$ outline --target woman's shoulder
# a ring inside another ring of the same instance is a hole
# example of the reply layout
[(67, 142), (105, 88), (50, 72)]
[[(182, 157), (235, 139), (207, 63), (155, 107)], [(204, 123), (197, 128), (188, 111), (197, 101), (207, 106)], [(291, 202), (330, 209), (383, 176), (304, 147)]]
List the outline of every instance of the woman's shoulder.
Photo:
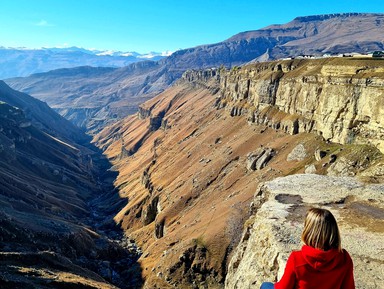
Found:
[(347, 260), (347, 262), (352, 264), (352, 259), (350, 255), (347, 250), (343, 249), (342, 249), (341, 253), (343, 256), (345, 260), (346, 262)]
[(289, 257), (289, 258), (296, 266), (301, 265), (306, 263), (306, 261), (303, 255), (301, 250), (296, 250), (292, 251)]

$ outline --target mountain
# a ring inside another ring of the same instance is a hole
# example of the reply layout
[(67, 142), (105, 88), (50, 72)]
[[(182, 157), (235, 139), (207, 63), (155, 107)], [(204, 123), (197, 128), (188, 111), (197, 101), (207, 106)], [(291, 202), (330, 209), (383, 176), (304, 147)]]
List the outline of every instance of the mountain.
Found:
[[(143, 270), (144, 288), (259, 288), (261, 281), (274, 281), (282, 272), (290, 250), (300, 248), (300, 234), (306, 209), (311, 206), (324, 206), (337, 213), (343, 237), (343, 246), (353, 253), (357, 288), (372, 288), (382, 287), (381, 273), (383, 261), (376, 253), (382, 246), (384, 210), (384, 144), (383, 139), (384, 119), (383, 108), (384, 60), (370, 58), (325, 58), (321, 59), (299, 59), (257, 63), (229, 69), (188, 70), (176, 84), (140, 106), (138, 113), (106, 127), (94, 137), (94, 142), (109, 159), (118, 174), (115, 183), (121, 197), (128, 202), (114, 218), (121, 228), (139, 244), (143, 251), (139, 261)], [(362, 245), (372, 239), (372, 247)]]
[(107, 69), (86, 67), (53, 71), (40, 74), (36, 74), (26, 78), (15, 78), (5, 80), (9, 85), (18, 90), (23, 91), (45, 101), (67, 118), (72, 120), (92, 133), (109, 123), (111, 119), (118, 119), (137, 111), (138, 105), (148, 99), (163, 91), (178, 79), (185, 70), (192, 69), (218, 67), (222, 65), (228, 67), (241, 65), (251, 61), (274, 59), (292, 57), (305, 54), (316, 55), (358, 52), (363, 53), (384, 49), (384, 14), (364, 14), (351, 13), (300, 17), (286, 24), (269, 26), (263, 29), (240, 33), (220, 43), (205, 45), (177, 51), (168, 57), (156, 62), (135, 63), (123, 68)]
[(0, 47), (0, 79), (15, 77), (28, 76), (34, 73), (45, 72), (60, 68), (70, 68), (80, 66), (109, 67), (123, 67), (135, 62), (147, 59), (152, 60), (159, 60), (170, 54), (170, 52), (161, 53), (153, 52), (142, 54), (133, 52), (90, 50), (76, 47), (64, 48), (44, 48), (38, 49), (16, 48), (10, 48)]
[(222, 64), (229, 67), (243, 64), (253, 60), (259, 60), (263, 61), (302, 55), (309, 55), (320, 56), (327, 54), (352, 53), (350, 52), (365, 53), (384, 49), (384, 14), (373, 14), (348, 13), (344, 14), (337, 14), (299, 17), (286, 24), (269, 26), (262, 29), (240, 33), (222, 42), (178, 51), (161, 61), (172, 67), (176, 67), (183, 70), (199, 67), (205, 68), (216, 67)]
[(51, 135), (67, 141), (79, 142), (79, 143), (87, 141), (87, 138), (82, 131), (73, 124), (52, 110), (47, 104), (24, 93), (12, 89), (2, 81), (0, 81), (0, 101), (21, 109), (25, 114), (25, 115), (32, 123), (36, 127), (47, 132)]
[[(117, 288), (112, 284), (119, 284), (120, 288), (131, 288), (140, 287), (140, 269), (136, 262), (139, 252), (127, 239), (122, 239), (122, 233), (115, 225), (111, 215), (122, 206), (112, 184), (115, 174), (106, 171), (110, 166), (97, 149), (85, 143), (86, 137), (80, 137), (84, 133), (62, 117), (58, 115), (45, 104), (31, 97), (8, 88), (4, 83), (0, 83), (0, 266), (0, 288)], [(115, 206), (105, 204), (110, 202), (114, 202)]]
[(27, 78), (16, 78), (5, 81), (16, 89), (26, 92), (42, 100), (46, 101), (49, 105), (75, 124), (86, 129), (90, 132), (97, 130), (107, 124), (122, 118), (129, 114), (135, 113), (139, 104), (151, 98), (175, 81), (158, 62), (150, 61), (141, 61), (122, 68), (106, 68), (80, 67), (69, 69), (59, 69), (47, 73), (35, 74)]
[(18, 90), (23, 91), (45, 101), (62, 115), (92, 133), (98, 130), (115, 119), (119, 119), (136, 111), (139, 104), (161, 92), (181, 76), (184, 71), (191, 69), (218, 67), (222, 65), (229, 67), (243, 64), (251, 61), (293, 57), (300, 55), (319, 55), (357, 52), (364, 53), (371, 51), (384, 49), (384, 14), (351, 14), (339, 14), (299, 17), (284, 25), (273, 25), (259, 30), (240, 33), (220, 43), (200, 46), (193, 48), (177, 51), (168, 57), (156, 62), (149, 61), (138, 64), (132, 64), (123, 68), (108, 69), (87, 67), (53, 71), (34, 75), (26, 78), (15, 78), (5, 80), (9, 85)]

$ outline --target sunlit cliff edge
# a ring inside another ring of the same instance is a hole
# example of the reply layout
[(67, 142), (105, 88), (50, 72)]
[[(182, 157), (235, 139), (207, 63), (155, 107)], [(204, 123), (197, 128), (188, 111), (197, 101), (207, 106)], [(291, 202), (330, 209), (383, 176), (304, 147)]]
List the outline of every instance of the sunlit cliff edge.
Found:
[[(377, 288), (382, 284), (381, 273), (384, 260), (374, 253), (384, 249), (379, 241), (384, 233), (383, 220), (384, 210), (383, 197), (384, 167), (383, 150), (384, 116), (384, 61), (372, 59), (330, 58), (315, 60), (287, 60), (254, 64), (229, 70), (225, 68), (186, 72), (178, 83), (140, 107), (139, 113), (106, 128), (94, 138), (94, 143), (103, 150), (119, 174), (115, 182), (121, 197), (126, 199), (126, 206), (116, 215), (115, 220), (142, 248), (144, 252), (140, 260), (145, 280), (144, 288), (246, 288), (259, 285), (265, 279), (272, 281), (283, 268), (289, 250), (301, 247), (298, 240), (305, 208), (311, 205), (328, 206), (340, 218), (346, 249), (350, 251), (355, 262), (358, 288)], [(373, 247), (361, 248), (361, 236), (373, 241)]]
[(377, 147), (384, 153), (384, 68), (382, 60), (345, 58), (333, 58), (335, 59), (301, 60), (294, 60), (259, 64), (247, 66), (240, 70), (234, 69), (223, 77), (221, 81), (221, 89), (223, 94), (220, 98), (220, 105), (225, 106), (229, 101), (231, 109), (231, 114), (249, 112), (249, 121), (260, 124), (266, 123), (276, 128), (280, 128), (289, 133), (312, 132), (322, 135), (325, 140), (343, 144), (354, 143), (368, 143)]

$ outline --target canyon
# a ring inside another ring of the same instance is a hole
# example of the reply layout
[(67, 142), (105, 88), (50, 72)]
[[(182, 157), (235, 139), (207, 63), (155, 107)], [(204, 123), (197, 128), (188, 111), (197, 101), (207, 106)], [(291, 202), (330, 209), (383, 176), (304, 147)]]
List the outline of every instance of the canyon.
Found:
[[(282, 274), (289, 253), (301, 247), (299, 238), (306, 209), (312, 206), (329, 208), (337, 217), (341, 230), (343, 247), (349, 251), (354, 263), (356, 288), (370, 289), (383, 287), (384, 260), (382, 239), (384, 232), (384, 59), (369, 57), (322, 57), (326, 54), (382, 50), (383, 14), (347, 14), (298, 17), (289, 23), (241, 33), (223, 42), (178, 51), (163, 60), (138, 62), (121, 68), (87, 67), (65, 68), (0, 82), (0, 255), (0, 288), (258, 288), (263, 281), (276, 281)], [(309, 54), (319, 59), (298, 59), (300, 54)]]
[[(161, 94), (140, 106), (138, 113), (107, 127), (94, 137), (94, 142), (110, 160), (118, 174), (115, 184), (126, 204), (114, 219), (138, 244), (144, 252), (139, 261), (143, 269), (144, 288), (248, 288), (268, 279), (274, 281), (281, 272), (290, 249), (299, 249), (299, 232), (306, 208), (312, 205), (327, 206), (340, 217), (343, 231), (350, 227), (351, 233), (345, 233), (347, 251), (354, 252), (358, 288), (375, 288), (381, 284), (382, 258), (374, 259), (372, 249), (359, 250), (361, 233), (374, 242), (374, 248), (381, 251), (382, 223), (384, 210), (382, 197), (384, 176), (383, 139), (383, 61), (373, 59), (329, 58), (314, 60), (285, 60), (246, 65), (240, 68), (187, 71), (177, 83)], [(364, 277), (367, 261), (373, 273)], [(356, 182), (379, 184), (368, 188)], [(372, 226), (358, 221), (360, 215)], [(318, 181), (318, 188), (312, 184)]]
[[(1, 284), (5, 289), (30, 284), (31, 288), (69, 288), (76, 286), (91, 288), (245, 288), (278, 278), (281, 274), (289, 251), (301, 247), (298, 238), (306, 208), (315, 205), (329, 208), (339, 219), (345, 247), (354, 259), (356, 284), (360, 288), (376, 288), (382, 286), (383, 259), (373, 252), (382, 250), (384, 161), (383, 154), (383, 61), (379, 59), (327, 58), (286, 60), (250, 64), (241, 67), (186, 71), (171, 87), (141, 105), (137, 113), (107, 126), (93, 137), (93, 146), (86, 145), (87, 135), (53, 112), (45, 104), (2, 84), (1, 153), (2, 200)], [(371, 240), (372, 247), (362, 246), (363, 240)], [(22, 110), (6, 103), (20, 106)]]
[(113, 208), (104, 204), (120, 199), (112, 184), (115, 174), (106, 170), (110, 167), (108, 162), (95, 147), (89, 146), (89, 137), (42, 102), (27, 95), (13, 90), (4, 84), (0, 83), (0, 240), (0, 288), (116, 288), (112, 283), (122, 288), (138, 288), (141, 281), (140, 267), (136, 262), (140, 253), (139, 249), (123, 235), (110, 216), (114, 211), (119, 209), (118, 202)]

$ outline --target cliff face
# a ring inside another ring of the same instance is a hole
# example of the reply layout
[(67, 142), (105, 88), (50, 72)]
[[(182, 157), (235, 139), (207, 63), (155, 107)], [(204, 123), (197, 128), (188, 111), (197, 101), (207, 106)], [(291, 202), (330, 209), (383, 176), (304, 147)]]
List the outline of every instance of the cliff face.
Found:
[[(333, 63), (337, 60), (286, 61), (258, 64), (228, 71), (224, 69), (201, 71), (188, 71), (177, 84), (141, 106), (137, 115), (129, 117), (105, 129), (94, 138), (96, 145), (101, 148), (111, 161), (118, 174), (115, 184), (126, 205), (115, 217), (115, 221), (124, 229), (125, 233), (136, 240), (143, 249), (143, 254), (140, 260), (145, 280), (144, 288), (223, 288), (225, 277), (229, 271), (231, 277), (227, 277), (228, 287), (232, 280), (236, 283), (243, 271), (236, 271), (237, 263), (241, 262), (240, 252), (232, 252), (239, 239), (252, 202), (253, 214), (269, 198), (267, 193), (255, 201), (253, 196), (259, 185), (279, 177), (300, 173), (331, 174), (336, 176), (353, 175), (377, 182), (383, 181), (384, 173), (383, 158), (378, 148), (370, 144), (360, 144), (358, 137), (346, 144), (331, 142), (342, 138), (342, 133), (333, 129), (332, 141), (326, 141), (320, 134), (320, 128), (333, 127), (334, 122), (347, 120), (348, 114), (331, 115), (336, 121), (329, 121), (322, 109), (326, 103), (312, 104), (314, 108), (304, 100), (321, 96), (325, 102), (329, 98), (323, 93), (328, 85), (331, 94), (339, 92), (339, 98), (346, 99), (353, 86), (364, 96), (369, 94), (366, 89), (372, 91), (373, 87), (343, 84), (345, 80), (356, 76), (340, 76), (339, 84), (332, 85), (335, 78), (326, 78), (320, 74), (327, 64), (340, 71)], [(281, 202), (300, 204), (300, 198), (283, 196)], [(259, 223), (267, 223), (265, 215), (255, 216), (247, 225), (257, 219)], [(368, 116), (381, 124), (380, 115), (367, 111)], [(323, 80), (312, 83), (302, 79), (312, 76)], [(342, 111), (345, 106), (340, 100), (340, 108), (336, 102), (332, 108)], [(366, 141), (374, 144), (379, 138), (375, 136)], [(260, 257), (270, 248), (267, 244), (260, 253)], [(233, 254), (238, 262), (234, 261), (227, 267)], [(376, 108), (380, 111), (380, 101), (376, 98)], [(239, 288), (247, 288), (247, 283), (240, 283)], [(270, 277), (277, 269), (272, 266)], [(372, 127), (373, 136), (379, 132)], [(372, 81), (380, 82), (379, 76)], [(382, 205), (379, 198), (377, 207)]]
[(313, 60), (291, 60), (250, 65), (240, 69), (234, 69), (221, 75), (221, 94), (217, 105), (229, 109), (232, 115), (241, 114), (247, 114), (250, 123), (265, 124), (292, 134), (304, 132), (314, 132), (323, 136), (324, 140), (345, 144), (355, 143), (366, 144), (372, 144), (384, 152), (384, 62), (380, 60), (343, 58)]

